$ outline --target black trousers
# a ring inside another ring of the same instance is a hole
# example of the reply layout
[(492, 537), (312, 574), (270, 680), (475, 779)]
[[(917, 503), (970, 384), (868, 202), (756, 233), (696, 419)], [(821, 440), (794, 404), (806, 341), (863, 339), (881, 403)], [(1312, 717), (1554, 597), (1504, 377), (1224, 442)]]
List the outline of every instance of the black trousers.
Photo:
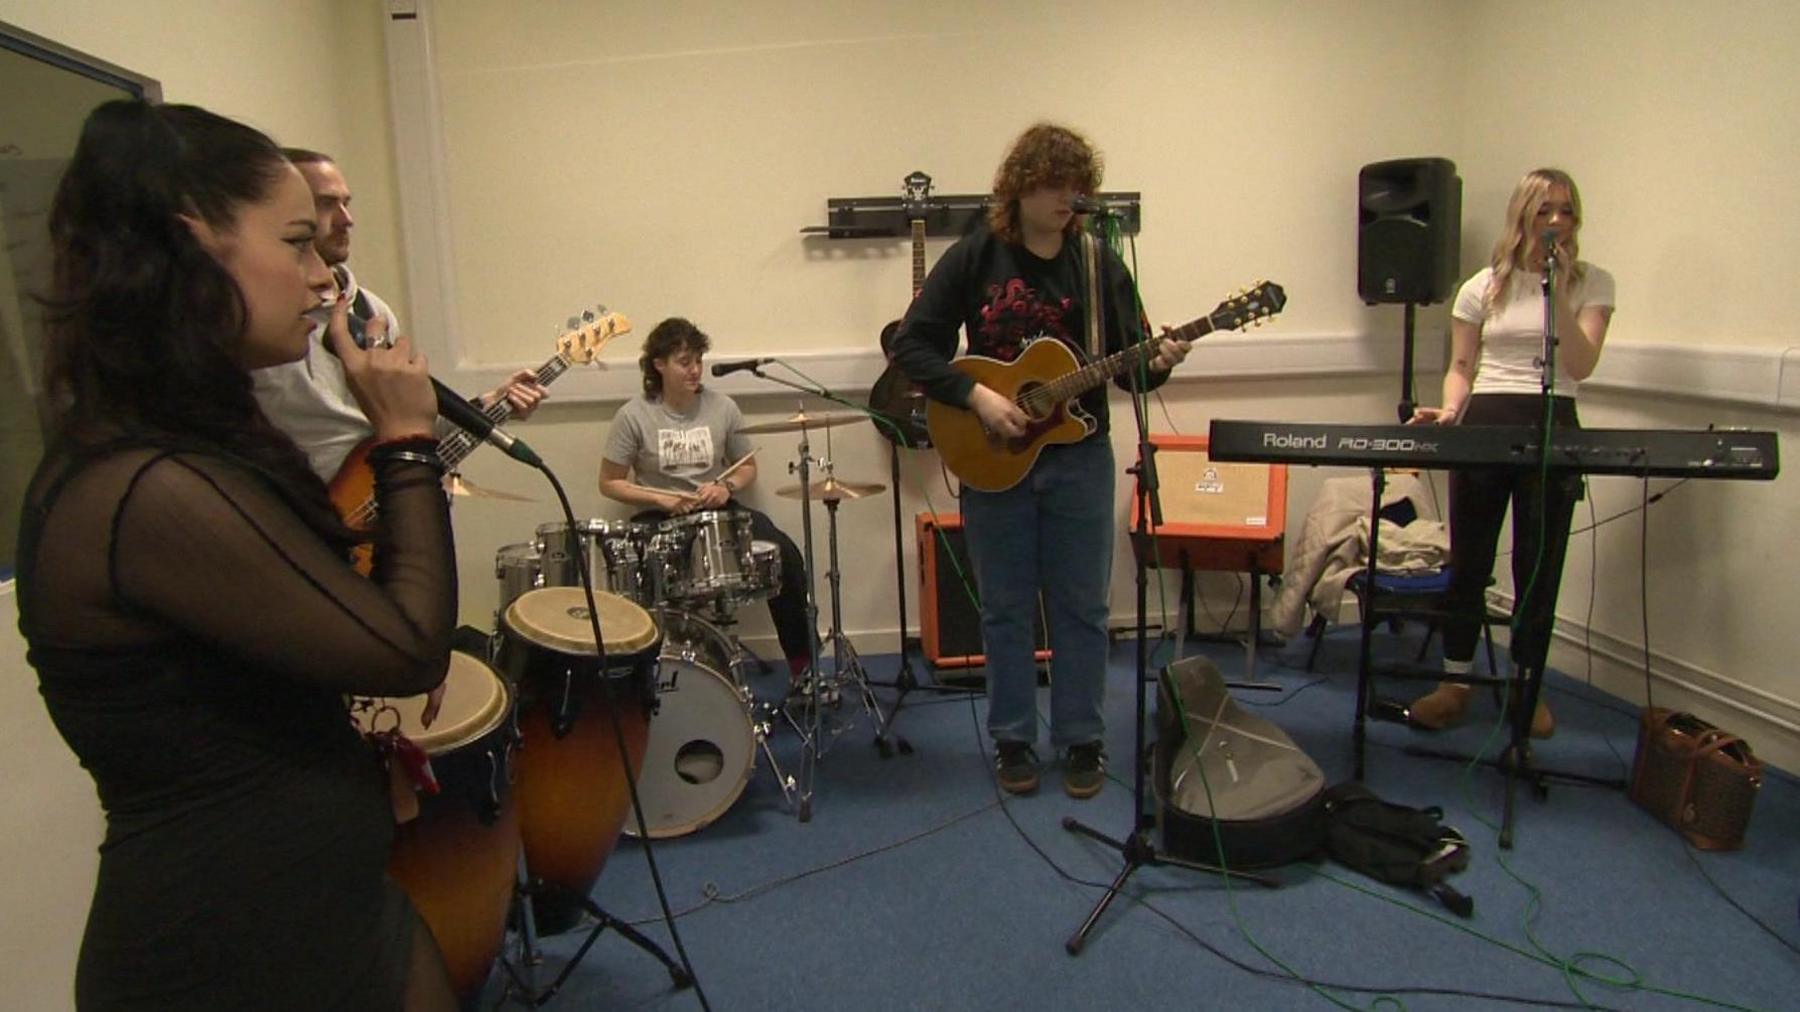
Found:
[[(769, 613), (784, 656), (793, 674), (802, 673), (810, 663), (814, 637), (809, 636), (807, 609), (807, 577), (802, 553), (794, 541), (764, 513), (732, 500), (725, 508), (750, 515), (753, 539), (771, 542), (777, 545), (781, 562), (779, 590), (768, 601)], [(669, 513), (652, 510), (634, 514), (633, 521), (653, 523), (669, 518)]]
[[(1574, 506), (1584, 495), (1584, 482), (1580, 475), (1551, 474), (1547, 482), (1539, 471), (1464, 470), (1450, 475), (1450, 525), (1452, 580), (1447, 597), (1452, 616), (1444, 627), (1444, 656), (1447, 661), (1472, 661), (1478, 642), (1485, 605), (1485, 589), (1496, 563), (1499, 533), (1511, 505), (1513, 538), (1511, 565), (1515, 600), (1511, 654), (1515, 665), (1536, 670), (1546, 663)], [(1543, 420), (1543, 398), (1528, 394), (1486, 394), (1471, 396), (1460, 424), (1534, 426)], [(1555, 397), (1552, 406), (1553, 429), (1580, 427), (1573, 398)]]

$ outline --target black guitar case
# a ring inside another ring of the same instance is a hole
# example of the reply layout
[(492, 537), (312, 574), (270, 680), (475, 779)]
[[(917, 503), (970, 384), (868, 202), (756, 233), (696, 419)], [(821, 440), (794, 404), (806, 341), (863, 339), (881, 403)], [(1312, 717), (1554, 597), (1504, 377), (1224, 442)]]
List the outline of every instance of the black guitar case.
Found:
[(1170, 855), (1201, 863), (1244, 869), (1275, 867), (1322, 853), (1326, 839), (1325, 778), (1319, 766), (1276, 724), (1241, 707), (1230, 695), (1219, 669), (1205, 657), (1191, 657), (1163, 669), (1159, 681), (1153, 784), (1163, 848)]

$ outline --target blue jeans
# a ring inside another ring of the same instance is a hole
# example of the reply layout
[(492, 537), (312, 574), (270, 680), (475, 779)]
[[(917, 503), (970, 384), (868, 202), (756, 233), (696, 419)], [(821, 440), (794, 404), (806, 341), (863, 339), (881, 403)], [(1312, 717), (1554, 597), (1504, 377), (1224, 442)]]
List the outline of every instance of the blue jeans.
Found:
[(967, 543), (977, 577), (988, 678), (988, 730), (994, 741), (1034, 743), (1037, 736), (1036, 674), (1033, 637), (1041, 590), (1049, 645), (1052, 650), (1051, 745), (1056, 750), (1101, 740), (1104, 730), (1103, 704), (1108, 655), (1109, 583), (1115, 534), (1113, 527), (1114, 473), (1112, 447), (1104, 435), (1071, 445), (1047, 447), (1027, 476), (1015, 487), (995, 494), (964, 487), (962, 509)]

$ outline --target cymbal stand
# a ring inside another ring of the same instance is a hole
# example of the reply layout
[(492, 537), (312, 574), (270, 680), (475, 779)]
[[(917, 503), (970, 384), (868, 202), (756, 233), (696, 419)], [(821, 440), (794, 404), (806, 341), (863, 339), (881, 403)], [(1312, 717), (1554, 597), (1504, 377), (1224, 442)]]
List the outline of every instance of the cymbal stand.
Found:
[(801, 504), (803, 535), (803, 553), (807, 593), (807, 623), (811, 673), (802, 718), (796, 725), (802, 740), (798, 794), (797, 818), (803, 823), (810, 821), (819, 750), (822, 679), (820, 675), (820, 650), (816, 634), (818, 609), (812, 574), (816, 572), (814, 561), (814, 543), (811, 513), (810, 479), (812, 460), (808, 428), (802, 425), (797, 449), (798, 461), (788, 463), (789, 473), (797, 475), (802, 489)]

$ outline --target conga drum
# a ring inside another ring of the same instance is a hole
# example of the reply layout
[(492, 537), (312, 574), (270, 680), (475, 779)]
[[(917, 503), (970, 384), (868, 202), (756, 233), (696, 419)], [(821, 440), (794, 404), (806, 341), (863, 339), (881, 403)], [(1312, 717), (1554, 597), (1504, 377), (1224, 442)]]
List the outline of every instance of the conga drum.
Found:
[[(655, 693), (655, 673), (661, 635), (650, 614), (627, 598), (606, 592), (595, 593), (606, 650), (604, 666), (599, 662), (584, 592), (580, 587), (545, 587), (522, 594), (504, 612), (497, 664), (512, 681), (519, 696), (518, 721), (522, 742), (516, 762), (515, 788), (527, 869), (532, 879), (560, 888), (539, 896), (534, 904), (539, 931), (550, 934), (573, 926), (620, 834), (630, 809), (630, 784), (642, 767)], [(621, 753), (612, 721), (615, 714), (623, 732), (625, 755)]]
[(358, 706), (353, 716), (366, 732), (397, 729), (427, 752), (440, 791), (434, 795), (420, 794), (418, 816), (397, 826), (388, 873), (407, 894), (440, 945), (456, 992), (466, 1005), (479, 993), (501, 948), (516, 878), (520, 841), (519, 821), (510, 788), (510, 759), (516, 739), (509, 688), (485, 663), (465, 653), (452, 653), (440, 713), (429, 729), (420, 720), (426, 697), (378, 698)]

